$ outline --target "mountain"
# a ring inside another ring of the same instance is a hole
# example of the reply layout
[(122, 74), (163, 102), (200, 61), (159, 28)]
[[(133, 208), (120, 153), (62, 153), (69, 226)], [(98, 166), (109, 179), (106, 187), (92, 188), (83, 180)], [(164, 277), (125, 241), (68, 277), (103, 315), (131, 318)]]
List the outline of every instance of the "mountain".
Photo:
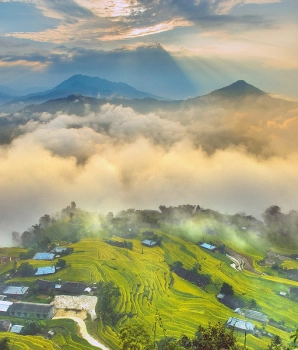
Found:
[(209, 94), (209, 95), (222, 98), (240, 98), (252, 96), (256, 97), (268, 95), (265, 92), (247, 83), (243, 80), (238, 80), (232, 84), (223, 88), (215, 90)]
[(48, 100), (62, 98), (74, 94), (80, 94), (85, 96), (101, 98), (112, 98), (114, 97), (126, 99), (135, 99), (152, 98), (161, 99), (161, 97), (155, 96), (145, 92), (140, 91), (125, 83), (119, 82), (118, 83), (109, 81), (98, 77), (92, 77), (78, 74), (71, 77), (58, 85), (52, 89), (37, 93), (33, 93), (13, 100), (3, 106), (2, 110), (13, 112), (27, 105), (38, 103), (42, 103)]
[(5, 103), (9, 101), (10, 101), (16, 97), (4, 91), (1, 91), (1, 87), (0, 89), (0, 105), (1, 103)]

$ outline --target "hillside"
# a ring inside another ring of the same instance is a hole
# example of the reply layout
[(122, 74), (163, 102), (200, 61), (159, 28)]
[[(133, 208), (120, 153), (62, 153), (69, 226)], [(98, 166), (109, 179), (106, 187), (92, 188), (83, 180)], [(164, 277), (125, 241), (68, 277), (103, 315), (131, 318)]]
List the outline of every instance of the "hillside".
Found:
[(148, 93), (140, 91), (125, 83), (119, 82), (113, 82), (97, 77), (92, 77), (78, 74), (73, 76), (57, 85), (52, 89), (41, 92), (33, 93), (15, 98), (7, 96), (6, 100), (3, 100), (3, 103), (6, 102), (5, 106), (0, 107), (2, 111), (16, 111), (24, 106), (36, 103), (39, 104), (49, 100), (66, 97), (72, 94), (80, 94), (85, 96), (101, 98), (120, 98), (127, 99), (160, 98)]
[[(289, 287), (294, 286), (298, 287), (298, 283), (275, 273), (270, 266), (265, 267), (259, 266), (257, 262), (266, 256), (268, 248), (278, 251), (278, 247), (267, 241), (262, 223), (249, 217), (225, 216), (218, 213), (197, 209), (191, 216), (187, 205), (175, 209), (175, 223), (169, 207), (167, 212), (162, 206), (162, 212), (125, 210), (114, 217), (104, 217), (69, 207), (63, 210), (64, 218), (55, 221), (39, 232), (44, 237), (48, 237), (51, 241), (74, 248), (73, 253), (64, 257), (67, 263), (67, 267), (44, 279), (63, 282), (70, 281), (92, 284), (101, 281), (113, 281), (120, 289), (121, 295), (116, 306), (117, 311), (121, 317), (115, 325), (104, 325), (99, 320), (87, 323), (89, 331), (94, 336), (98, 336), (114, 349), (119, 349), (118, 332), (123, 325), (137, 322), (145, 325), (146, 329), (151, 330), (157, 315), (161, 318), (167, 336), (180, 337), (182, 333), (192, 337), (199, 324), (206, 326), (210, 322), (226, 322), (230, 316), (235, 317), (234, 311), (218, 301), (216, 297), (224, 281), (232, 286), (236, 297), (247, 307), (253, 298), (261, 311), (272, 321), (265, 327), (267, 332), (280, 336), (286, 344), (290, 336), (284, 329), (293, 330), (297, 325), (296, 315), (298, 310), (297, 301), (280, 296), (279, 291), (287, 292)], [(186, 271), (190, 271), (195, 267), (200, 276), (206, 275), (210, 276), (210, 281), (200, 286), (183, 279), (177, 269), (173, 267), (178, 260)], [(249, 349), (265, 349), (271, 339), (263, 335), (259, 338), (248, 334), (247, 343)], [(232, 262), (227, 255), (235, 253), (249, 261), (242, 271), (238, 271), (230, 266)], [(159, 238), (162, 244), (152, 248), (141, 245), (141, 241), (151, 235)], [(111, 245), (106, 241), (110, 238), (118, 242), (132, 242), (132, 250)], [(24, 285), (29, 285), (35, 281), (35, 277), (17, 278), (10, 279), (9, 283), (20, 282)], [(197, 242), (207, 242), (219, 247), (214, 253), (199, 246)], [(48, 262), (26, 260), (34, 266), (46, 266)], [(160, 340), (163, 336), (163, 328), (157, 327), (156, 338)], [(256, 321), (250, 321), (261, 330), (264, 325)], [(8, 265), (6, 270), (2, 268), (2, 277), (12, 266)], [(243, 334), (238, 333), (240, 344), (244, 341)], [(288, 250), (286, 254), (294, 254), (296, 250)]]

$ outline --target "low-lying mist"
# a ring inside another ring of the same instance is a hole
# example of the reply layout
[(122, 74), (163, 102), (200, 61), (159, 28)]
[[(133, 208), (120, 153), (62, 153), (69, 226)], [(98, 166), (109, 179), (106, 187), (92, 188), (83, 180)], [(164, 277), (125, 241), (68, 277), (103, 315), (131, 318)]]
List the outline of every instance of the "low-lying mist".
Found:
[(73, 200), (83, 209), (107, 213), (129, 208), (156, 209), (161, 204), (174, 206), (183, 203), (197, 204), (227, 213), (245, 212), (259, 218), (269, 205), (278, 204), (285, 212), (298, 207), (298, 189), (296, 185), (298, 176), (298, 140), (296, 133), (298, 122), (298, 110), (294, 103), (292, 108), (266, 108), (248, 104), (238, 109), (212, 105), (179, 109), (171, 112), (157, 111), (143, 114), (132, 109), (106, 104), (93, 113), (86, 104), (84, 116), (72, 115), (62, 112), (36, 114), (24, 124), (17, 127), (13, 141), (8, 145), (2, 145), (0, 149), (0, 223), (1, 245), (9, 245), (12, 231), (23, 231), (36, 222), (41, 215), (54, 213)]

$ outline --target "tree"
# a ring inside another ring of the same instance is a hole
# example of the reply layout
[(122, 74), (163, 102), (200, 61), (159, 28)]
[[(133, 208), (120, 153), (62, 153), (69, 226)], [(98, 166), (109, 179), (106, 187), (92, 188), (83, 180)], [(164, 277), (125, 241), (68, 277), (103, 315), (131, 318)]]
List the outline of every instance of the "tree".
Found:
[(7, 337), (3, 338), (0, 341), (0, 350), (9, 350), (9, 346), (8, 344), (10, 341), (11, 340)]
[(119, 339), (122, 345), (121, 349), (126, 350), (147, 350), (152, 349), (154, 348), (150, 338), (149, 334), (143, 325), (137, 324), (130, 324), (132, 325), (127, 325), (122, 328), (121, 329), (119, 335)]
[(116, 286), (113, 281), (105, 282), (102, 281), (97, 284), (98, 290), (98, 309), (100, 313), (103, 323), (115, 325), (118, 320), (120, 315), (115, 311), (115, 307), (117, 303), (119, 298), (121, 295), (119, 287)]
[(33, 266), (27, 262), (25, 262), (20, 265), (17, 270), (17, 274), (21, 276), (22, 277), (29, 277), (34, 275), (35, 274), (35, 270)]
[(63, 268), (65, 268), (67, 263), (66, 264), (66, 260), (62, 259), (58, 259), (58, 262), (56, 263), (56, 267)]
[(230, 296), (234, 295), (234, 291), (232, 286), (225, 282), (223, 282), (220, 292), (221, 293), (227, 295), (232, 295)]
[(206, 328), (200, 325), (194, 339), (190, 339), (184, 335), (177, 343), (187, 349), (198, 350), (204, 349), (205, 350), (220, 350), (224, 349), (229, 350), (240, 350), (240, 347), (236, 344), (237, 340), (236, 336), (234, 334), (233, 329), (229, 330), (224, 325), (219, 322), (213, 324), (209, 324)]
[(256, 301), (254, 300), (256, 299), (251, 299), (249, 302), (248, 308), (249, 307), (251, 309), (255, 310), (259, 310), (260, 308)]
[(25, 323), (24, 327), (22, 328), (21, 333), (24, 335), (35, 335), (40, 332), (41, 332), (42, 328), (40, 323), (38, 321), (32, 320), (27, 320)]

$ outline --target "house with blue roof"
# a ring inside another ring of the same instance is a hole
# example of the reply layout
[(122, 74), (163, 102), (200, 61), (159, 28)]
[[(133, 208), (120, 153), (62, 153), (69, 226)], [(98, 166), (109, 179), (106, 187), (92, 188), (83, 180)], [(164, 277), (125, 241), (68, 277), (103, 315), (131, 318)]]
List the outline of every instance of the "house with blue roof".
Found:
[(57, 271), (56, 270), (55, 266), (44, 266), (46, 267), (41, 267), (37, 268), (37, 271), (35, 272), (35, 276), (37, 276), (53, 274)]
[(226, 325), (227, 328), (231, 328), (237, 331), (242, 331), (248, 333), (253, 333), (255, 328), (255, 327), (251, 322), (244, 320), (232, 317), (230, 317), (227, 322)]
[(216, 249), (216, 246), (211, 245), (206, 243), (202, 243), (201, 245), (200, 243), (200, 247), (204, 248), (208, 250), (213, 251)]
[(142, 245), (149, 247), (153, 247), (157, 245), (157, 242), (152, 240), (150, 240), (146, 239), (142, 241)]
[(33, 258), (35, 260), (53, 260), (55, 258), (55, 254), (53, 253), (44, 252), (40, 252), (36, 254), (35, 255)]

